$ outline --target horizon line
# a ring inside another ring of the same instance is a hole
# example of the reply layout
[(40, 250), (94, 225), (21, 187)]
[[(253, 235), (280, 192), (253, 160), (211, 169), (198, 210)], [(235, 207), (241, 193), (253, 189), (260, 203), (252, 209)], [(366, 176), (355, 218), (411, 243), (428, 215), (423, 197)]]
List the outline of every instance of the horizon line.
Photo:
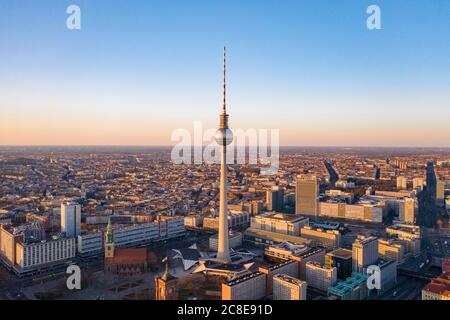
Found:
[[(151, 147), (155, 148), (158, 147), (173, 148), (174, 146), (183, 147), (189, 147), (194, 148), (200, 146), (190, 146), (188, 145), (184, 146), (164, 144), (159, 145), (157, 144), (142, 145), (124, 144), (72, 144), (65, 145), (61, 144), (38, 144), (34, 145), (18, 144), (0, 144), (0, 148), (6, 148), (4, 147), (12, 148), (29, 147), (27, 148), (40, 147)], [(405, 148), (414, 149), (450, 149), (450, 146), (407, 146), (401, 145), (391, 146), (375, 145), (377, 146), (359, 145), (280, 145), (279, 148), (398, 148), (407, 149)], [(266, 145), (262, 147), (271, 147), (274, 145)], [(241, 147), (250, 147), (252, 146), (246, 145)], [(206, 147), (209, 145), (203, 145), (201, 147)]]

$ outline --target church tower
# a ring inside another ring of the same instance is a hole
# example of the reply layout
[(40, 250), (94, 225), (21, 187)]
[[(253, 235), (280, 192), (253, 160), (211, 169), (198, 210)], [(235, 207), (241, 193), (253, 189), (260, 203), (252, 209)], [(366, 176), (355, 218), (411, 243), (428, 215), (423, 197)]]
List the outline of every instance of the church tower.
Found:
[(160, 277), (156, 277), (156, 300), (178, 300), (178, 294), (177, 289), (178, 279), (170, 274), (169, 269), (168, 259), (166, 256), (165, 260), (166, 266), (164, 274)]
[(109, 219), (106, 233), (105, 252), (105, 258), (110, 258), (114, 257), (114, 245), (113, 234), (112, 230), (111, 219)]

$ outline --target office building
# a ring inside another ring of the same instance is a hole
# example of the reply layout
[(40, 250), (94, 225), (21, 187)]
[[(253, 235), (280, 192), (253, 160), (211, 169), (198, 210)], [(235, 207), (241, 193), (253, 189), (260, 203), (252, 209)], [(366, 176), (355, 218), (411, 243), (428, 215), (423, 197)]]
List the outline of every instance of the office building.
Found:
[[(230, 232), (229, 235), (229, 244), (230, 248), (237, 248), (242, 246), (242, 240), (243, 236), (242, 233), (238, 232)], [(218, 247), (218, 235), (216, 234), (209, 238), (209, 250), (213, 251), (217, 251)]]
[(444, 202), (445, 200), (445, 182), (440, 180), (437, 180), (436, 183), (436, 199), (440, 204)]
[(269, 211), (282, 211), (284, 208), (284, 193), (283, 189), (278, 186), (272, 186), (272, 188), (271, 189), (266, 191), (266, 209)]
[(259, 215), (255, 216), (251, 218), (251, 228), (265, 230), (272, 232), (289, 235), (298, 236), (300, 235), (300, 229), (305, 226), (309, 225), (309, 218), (297, 215), (287, 214), (269, 212)]
[(383, 218), (383, 214), (385, 203), (381, 201), (374, 201), (367, 203), (346, 204), (345, 202), (337, 202), (333, 200), (328, 201), (323, 201), (319, 202), (319, 215), (322, 217), (329, 217), (342, 219), (355, 220), (377, 223), (381, 223)]
[[(235, 229), (247, 226), (250, 222), (250, 216), (248, 212), (244, 211), (239, 211), (229, 210), (227, 217), (228, 221), (227, 225), (229, 229)], [(205, 217), (203, 220), (203, 228), (213, 230), (219, 230), (220, 221), (220, 217)]]
[(378, 259), (378, 239), (375, 237), (369, 237), (359, 236), (354, 242), (352, 246), (352, 254), (353, 272), (362, 272), (364, 267), (374, 264)]
[(413, 224), (415, 223), (418, 212), (418, 203), (417, 199), (413, 198), (404, 198), (399, 204), (399, 217), (400, 221), (407, 223)]
[(369, 291), (367, 287), (367, 282), (368, 276), (361, 273), (354, 272), (344, 280), (339, 282), (332, 286), (328, 290), (328, 296), (334, 296), (341, 300), (363, 300), (367, 299), (369, 295)]
[(297, 261), (289, 260), (290, 261), (285, 261), (271, 265), (266, 265), (260, 266), (258, 271), (266, 275), (266, 294), (272, 293), (273, 276), (279, 274), (286, 274), (295, 278), (299, 278), (299, 264)]
[(407, 251), (406, 245), (404, 241), (396, 239), (378, 239), (378, 251), (379, 257), (389, 260), (395, 260), (399, 262), (403, 262)]
[(307, 282), (303, 281), (285, 274), (278, 274), (273, 277), (273, 300), (306, 300), (307, 296), (306, 297), (307, 289)]
[(296, 245), (310, 245), (312, 241), (299, 236), (288, 235), (281, 233), (264, 230), (253, 228), (248, 228), (244, 233), (244, 239), (243, 237), (244, 242), (251, 244), (251, 245), (264, 247), (282, 243), (287, 242)]
[(395, 238), (404, 242), (406, 249), (406, 253), (416, 256), (420, 255), (421, 251), (421, 237), (422, 239), (421, 227), (414, 225), (397, 223), (391, 226), (386, 227), (386, 232), (390, 237)]
[(298, 175), (296, 183), (296, 214), (317, 217), (319, 213), (318, 203), (319, 193), (319, 184), (316, 176)]
[(342, 236), (338, 230), (326, 230), (309, 226), (304, 226), (301, 230), (301, 237), (311, 240), (313, 245), (322, 246), (329, 249), (333, 249), (341, 247), (342, 241)]
[(336, 267), (331, 267), (314, 262), (306, 262), (306, 281), (309, 287), (314, 288), (323, 292), (327, 292), (328, 288), (334, 285), (337, 281), (337, 271)]
[(65, 233), (66, 237), (77, 237), (80, 232), (81, 218), (81, 205), (73, 203), (61, 203), (61, 232)]
[(337, 267), (337, 275), (338, 279), (343, 280), (351, 276), (352, 272), (352, 251), (347, 249), (339, 248), (329, 252), (325, 256), (325, 265), (332, 267)]
[(248, 275), (245, 275), (223, 283), (222, 286), (222, 300), (258, 300), (264, 298), (266, 295), (266, 275), (260, 272), (256, 272)]

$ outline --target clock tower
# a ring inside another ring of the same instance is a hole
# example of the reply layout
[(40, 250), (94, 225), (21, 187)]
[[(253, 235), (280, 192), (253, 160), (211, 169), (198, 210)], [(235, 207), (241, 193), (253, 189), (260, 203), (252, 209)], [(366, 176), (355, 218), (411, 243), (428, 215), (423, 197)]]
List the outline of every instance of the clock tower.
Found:
[(178, 279), (170, 274), (169, 271), (168, 259), (166, 256), (165, 260), (166, 264), (166, 268), (164, 274), (160, 277), (156, 277), (156, 300), (178, 300), (178, 294), (177, 289)]

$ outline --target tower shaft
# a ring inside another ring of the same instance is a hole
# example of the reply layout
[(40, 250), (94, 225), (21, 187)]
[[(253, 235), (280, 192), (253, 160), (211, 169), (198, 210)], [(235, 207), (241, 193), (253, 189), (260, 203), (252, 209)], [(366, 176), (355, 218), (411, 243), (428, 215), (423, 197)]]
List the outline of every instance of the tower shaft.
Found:
[(219, 221), (218, 242), (218, 246), (217, 259), (221, 260), (225, 262), (230, 262), (228, 227), (228, 219), (227, 196), (227, 177), (226, 154), (226, 146), (222, 144), (221, 149), (220, 188), (220, 202)]
[(220, 121), (219, 130), (221, 134), (222, 141), (218, 141), (221, 151), (220, 181), (220, 200), (219, 219), (218, 242), (218, 250), (216, 258), (219, 260), (227, 263), (231, 261), (230, 257), (229, 242), (228, 216), (227, 199), (227, 178), (226, 149), (229, 142), (227, 138), (230, 138), (231, 131), (228, 128), (228, 115), (226, 112), (226, 49), (224, 46), (224, 58), (223, 99), (222, 112), (220, 115)]

